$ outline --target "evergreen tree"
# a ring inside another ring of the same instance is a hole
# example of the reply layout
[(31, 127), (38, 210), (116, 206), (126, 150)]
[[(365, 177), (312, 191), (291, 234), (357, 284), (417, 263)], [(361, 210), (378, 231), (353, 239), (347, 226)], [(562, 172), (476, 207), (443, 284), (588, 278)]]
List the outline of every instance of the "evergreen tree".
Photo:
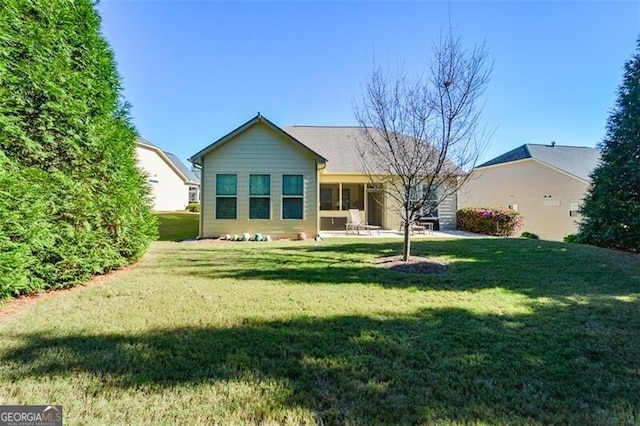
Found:
[(618, 91), (618, 98), (607, 123), (607, 134), (599, 147), (602, 153), (601, 163), (592, 174), (592, 185), (584, 201), (581, 213), (585, 216), (580, 226), (579, 240), (583, 242), (604, 247), (636, 252), (640, 252), (640, 38), (635, 55), (625, 64), (623, 81)]
[(44, 288), (68, 286), (125, 264), (142, 255), (155, 235), (156, 225), (150, 210), (148, 191), (143, 177), (137, 169), (134, 154), (136, 133), (128, 115), (128, 106), (122, 101), (120, 81), (111, 49), (100, 32), (100, 19), (91, 0), (0, 0), (0, 298)]

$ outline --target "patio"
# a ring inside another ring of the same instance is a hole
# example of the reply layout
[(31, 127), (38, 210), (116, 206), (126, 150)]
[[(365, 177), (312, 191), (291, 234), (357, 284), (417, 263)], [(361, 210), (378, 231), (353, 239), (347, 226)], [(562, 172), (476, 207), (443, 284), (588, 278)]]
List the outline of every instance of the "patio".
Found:
[[(404, 234), (396, 230), (384, 230), (384, 229), (379, 232), (372, 232), (370, 236), (366, 230), (361, 230), (359, 234), (355, 234), (351, 233), (347, 234), (344, 230), (338, 231), (321, 231), (320, 235), (323, 239), (328, 238), (356, 238), (360, 237), (365, 238), (402, 238)], [(449, 238), (493, 238), (489, 236), (454, 230), (452, 231), (434, 231), (431, 233), (428, 232), (424, 234), (415, 232), (411, 235), (411, 239), (426, 239)]]

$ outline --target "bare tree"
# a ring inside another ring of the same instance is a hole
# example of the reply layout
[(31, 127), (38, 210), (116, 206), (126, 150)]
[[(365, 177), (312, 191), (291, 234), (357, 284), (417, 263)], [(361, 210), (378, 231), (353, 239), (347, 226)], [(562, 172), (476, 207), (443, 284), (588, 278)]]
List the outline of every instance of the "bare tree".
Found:
[(363, 130), (359, 148), (364, 167), (372, 183), (380, 184), (381, 190), (394, 200), (403, 223), (404, 236), (403, 261), (408, 260), (410, 253), (410, 230), (420, 213), (427, 214), (436, 210), (443, 200), (454, 194), (467, 179), (487, 145), (490, 134), (479, 126), (481, 108), (479, 101), (487, 86), (492, 67), (487, 61), (487, 51), (484, 44), (468, 51), (463, 49), (461, 40), (449, 30), (433, 48), (433, 62), (427, 75), (410, 78), (401, 71), (390, 73), (375, 65), (370, 79), (366, 84), (362, 103), (354, 107), (355, 116)]

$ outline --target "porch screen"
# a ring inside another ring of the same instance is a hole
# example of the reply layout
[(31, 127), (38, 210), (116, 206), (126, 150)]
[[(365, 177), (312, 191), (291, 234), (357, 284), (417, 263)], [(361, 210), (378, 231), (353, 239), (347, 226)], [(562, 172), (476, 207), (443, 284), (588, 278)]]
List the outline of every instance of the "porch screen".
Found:
[(303, 219), (303, 198), (304, 194), (303, 189), (303, 175), (283, 175), (282, 180), (282, 219)]

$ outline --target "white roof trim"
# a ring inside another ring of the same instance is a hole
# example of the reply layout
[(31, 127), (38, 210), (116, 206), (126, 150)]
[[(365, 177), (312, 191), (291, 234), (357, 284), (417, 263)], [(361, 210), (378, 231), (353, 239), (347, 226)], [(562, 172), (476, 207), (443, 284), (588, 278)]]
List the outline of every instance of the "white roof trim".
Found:
[(500, 163), (482, 167), (478, 167), (473, 170), (481, 171), (480, 172), (487, 169), (505, 166), (511, 165), (528, 161), (534, 161), (542, 165), (560, 173), (584, 183), (589, 185), (592, 183), (556, 167), (542, 161), (534, 157), (530, 157), (523, 159)]
[(176, 167), (174, 163), (167, 157), (163, 150), (156, 146), (145, 143), (138, 140), (137, 139), (136, 144), (142, 147), (153, 151), (157, 153), (178, 176), (183, 180), (185, 184), (188, 184), (200, 186), (200, 183), (189, 180), (180, 169)]

